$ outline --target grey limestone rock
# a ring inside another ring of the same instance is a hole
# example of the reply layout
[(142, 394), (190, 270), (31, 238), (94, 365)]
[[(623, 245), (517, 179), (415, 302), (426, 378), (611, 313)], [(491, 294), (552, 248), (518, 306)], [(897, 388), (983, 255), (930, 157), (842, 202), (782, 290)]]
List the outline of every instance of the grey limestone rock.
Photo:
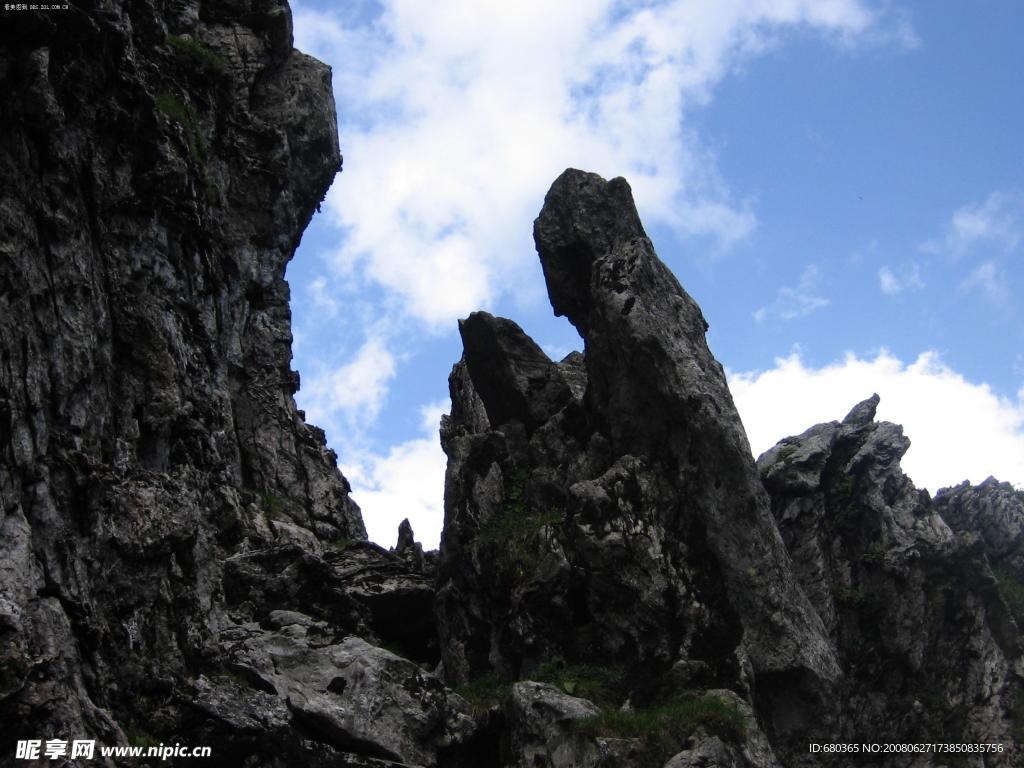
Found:
[(1010, 579), (1024, 585), (1024, 491), (1015, 488), (1008, 483), (1001, 483), (992, 476), (977, 486), (972, 486), (966, 481), (958, 486), (938, 490), (935, 500), (935, 508), (952, 530), (978, 536), (993, 567)]
[[(1019, 492), (994, 482), (942, 492), (935, 503), (899, 470), (909, 442), (897, 425), (875, 422), (877, 394), (854, 407), (842, 422), (818, 425), (768, 451), (755, 465), (721, 370), (705, 344), (706, 324), (699, 309), (652, 250), (624, 182), (568, 170), (552, 185), (534, 232), (553, 307), (577, 326), (585, 349), (555, 363), (511, 321), (476, 312), (460, 324), (465, 353), (449, 377), (453, 411), (442, 422), (442, 443), (448, 455), (444, 530), (438, 570), (437, 617), (445, 676), (455, 684), (491, 676), (511, 680), (536, 679), (555, 662), (612, 681), (601, 705), (647, 712), (707, 689), (719, 689), (751, 723), (745, 735), (692, 724), (691, 740), (669, 765), (842, 766), (847, 757), (808, 752), (811, 741), (927, 742), (940, 733), (945, 741), (1004, 744), (1003, 751), (985, 756), (986, 765), (1016, 765), (1020, 758), (1013, 741), (1021, 711), (1021, 640), (1013, 608), (1022, 520)], [(566, 694), (537, 684), (515, 685), (510, 729), (527, 733), (512, 760), (533, 754), (541, 765), (558, 765), (555, 752), (565, 744), (570, 764), (591, 765), (595, 749), (552, 704)], [(537, 696), (539, 724), (525, 716), (521, 699)], [(899, 755), (878, 758), (880, 767), (911, 764)], [(639, 765), (651, 756), (635, 752), (622, 765)]]
[(676, 755), (663, 768), (738, 768), (743, 764), (735, 753), (734, 749), (725, 744), (721, 739), (716, 736), (698, 740), (692, 748)]
[(465, 354), (451, 375), (452, 413), (442, 424), (442, 441), (449, 458), (446, 482), (446, 516), (439, 567), (438, 620), (446, 675), (460, 682), (491, 671), (516, 680), (551, 658), (624, 667), (630, 696), (640, 703), (671, 695), (668, 671), (690, 661), (683, 686), (729, 688), (791, 714), (772, 724), (783, 731), (827, 716), (831, 689), (840, 671), (824, 626), (801, 589), (780, 536), (719, 365), (706, 347), (704, 316), (656, 255), (640, 224), (626, 182), (568, 170), (553, 185), (535, 225), (535, 238), (555, 312), (567, 315), (584, 338), (585, 352), (555, 364), (513, 322), (476, 312), (460, 324)]
[(456, 744), (471, 736), (475, 728), (466, 703), (418, 665), (354, 636), (334, 642), (328, 624), (293, 615), (278, 619), (279, 628), (268, 631), (255, 631), (231, 647), (231, 668), (259, 681), (259, 686), (273, 691), (285, 701), (295, 724), (307, 728), (338, 749), (394, 761), (425, 766), (436, 766), (438, 749)]
[[(877, 395), (856, 406), (844, 421), (818, 425), (795, 437), (785, 438), (757, 461), (772, 502), (772, 507), (803, 587), (827, 629), (844, 671), (837, 701), (841, 708), (833, 740), (854, 742), (867, 733), (877, 742), (904, 743), (927, 740), (938, 733), (953, 743), (1004, 743), (1005, 752), (985, 756), (985, 765), (1018, 765), (1021, 758), (1012, 735), (1021, 697), (1021, 639), (976, 535), (955, 532), (938, 512), (943, 511), (960, 526), (989, 529), (990, 539), (1012, 545), (1012, 523), (1002, 528), (988, 523), (1013, 520), (1013, 492), (994, 483), (976, 490), (961, 486), (940, 503), (915, 488), (900, 468), (900, 460), (910, 444), (898, 425), (874, 421)], [(846, 765), (847, 757), (801, 756), (789, 765)], [(878, 765), (905, 765), (902, 757), (881, 757)]]
[(598, 715), (599, 709), (593, 703), (567, 694), (552, 685), (527, 681), (514, 683), (508, 707), (510, 750), (514, 766), (554, 768), (592, 768), (600, 764), (601, 754), (597, 743), (574, 729), (573, 722)]
[[(438, 661), (431, 616), (432, 576), (419, 566), (367, 543), (360, 513), (321, 430), (306, 423), (293, 398), (300, 379), (290, 368), (292, 339), (285, 268), (341, 163), (329, 67), (293, 49), (290, 9), (283, 0), (114, 2), (5, 15), (0, 32), (0, 515), (0, 765), (13, 759), (15, 739), (90, 737), (108, 746), (139, 738), (216, 746), (220, 765), (384, 765), (382, 757), (342, 749), (323, 733), (308, 735), (301, 721), (337, 721), (322, 693), (303, 688), (325, 657), (356, 642), (391, 643), (425, 664)], [(360, 659), (345, 668), (375, 670), (384, 708), (429, 720), (451, 694), (427, 675), (415, 691), (393, 686), (382, 670), (400, 666), (415, 681), (417, 665), (361, 645)], [(286, 656), (310, 660), (308, 671), (294, 670), (295, 691), (260, 668), (236, 663), (237, 645), (300, 632), (326, 644)], [(374, 747), (433, 765), (441, 746), (428, 727), (391, 722), (394, 740)]]

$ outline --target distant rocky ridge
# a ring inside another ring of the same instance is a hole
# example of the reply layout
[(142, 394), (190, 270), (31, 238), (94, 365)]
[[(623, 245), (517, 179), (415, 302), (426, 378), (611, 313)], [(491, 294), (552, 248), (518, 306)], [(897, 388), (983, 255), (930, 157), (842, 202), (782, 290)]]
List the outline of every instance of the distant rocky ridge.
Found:
[[(836, 740), (853, 742), (866, 732), (879, 742), (926, 742), (937, 734), (956, 735), (959, 742), (1009, 744), (1020, 739), (1024, 702), (1021, 697), (1021, 633), (1006, 600), (1020, 576), (998, 583), (989, 562), (1001, 562), (1006, 554), (978, 537), (984, 512), (967, 524), (949, 526), (943, 517), (969, 497), (987, 499), (986, 511), (1004, 520), (1016, 516), (1022, 524), (1021, 494), (992, 495), (991, 484), (941, 493), (934, 502), (901, 472), (898, 462), (911, 444), (896, 424), (872, 421), (879, 398), (874, 396), (855, 407), (843, 422), (818, 425), (799, 436), (785, 439), (759, 459), (758, 466), (772, 499), (772, 508), (805, 591), (825, 625), (845, 671), (839, 691)], [(1020, 752), (1015, 749), (1005, 764), (1019, 764)], [(985, 764), (1004, 764), (987, 757)]]
[[(534, 231), (553, 306), (580, 330), (586, 350), (554, 363), (511, 321), (476, 312), (459, 325), (466, 351), (451, 375), (452, 411), (441, 427), (448, 463), (442, 549), (424, 553), (405, 523), (393, 551), (366, 541), (362, 519), (323, 435), (295, 408), (286, 264), (341, 163), (328, 68), (292, 48), (290, 10), (280, 0), (114, 2), (59, 13), (25, 12), (0, 28), (0, 711), (0, 765), (12, 765), (18, 739), (93, 738), (103, 745), (212, 744), (216, 766), (412, 767), (985, 766), (1019, 765), (1024, 709), (1020, 630), (1024, 614), (1024, 494), (994, 480), (926, 495), (898, 469), (908, 443), (897, 426), (873, 421), (876, 398), (858, 405), (847, 418), (784, 440), (755, 464), (722, 374), (704, 342), (704, 316), (650, 247), (625, 182), (567, 170), (549, 192)], [(984, 755), (852, 756), (808, 752), (811, 741), (1001, 743), (1004, 751)]]

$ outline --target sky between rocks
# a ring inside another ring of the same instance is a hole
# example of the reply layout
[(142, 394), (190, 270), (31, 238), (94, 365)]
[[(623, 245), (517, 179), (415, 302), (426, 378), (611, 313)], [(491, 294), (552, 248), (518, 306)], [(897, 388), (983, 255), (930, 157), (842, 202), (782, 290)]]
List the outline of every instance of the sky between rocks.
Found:
[(326, 430), (374, 540), (393, 546), (399, 521), (407, 516), (426, 547), (437, 547), (443, 515), (444, 457), (437, 440), (438, 420), (448, 409), (447, 374), (462, 352), (455, 321), (480, 308), (515, 319), (555, 359), (582, 345), (566, 320), (552, 317), (532, 240), (532, 222), (554, 177), (570, 166), (628, 179), (657, 251), (701, 305), (711, 325), (708, 342), (725, 367), (755, 455), (818, 422), (842, 418), (853, 404), (877, 391), (880, 418), (901, 423), (913, 443), (903, 466), (918, 486), (931, 489), (989, 476), (1024, 485), (1024, 327), (1019, 296), (1024, 273), (1024, 54), (1015, 37), (1024, 26), (1024, 5), (1011, 0), (970, 3), (845, 0), (667, 0), (663, 2), (422, 0), (335, 3), (293, 2), (296, 47), (332, 64), (344, 166), (289, 269), (301, 408)]

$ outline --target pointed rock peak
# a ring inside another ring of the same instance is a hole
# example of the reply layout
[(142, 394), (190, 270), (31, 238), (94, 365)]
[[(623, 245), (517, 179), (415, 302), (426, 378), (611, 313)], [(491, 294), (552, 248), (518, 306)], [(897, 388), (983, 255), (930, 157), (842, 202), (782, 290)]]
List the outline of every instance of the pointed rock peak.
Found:
[(877, 407), (880, 401), (880, 397), (876, 394), (872, 394), (872, 396), (855, 405), (843, 420), (843, 425), (858, 426), (870, 424), (875, 418)]
[(617, 246), (646, 235), (635, 206), (629, 184), (622, 177), (607, 181), (598, 175), (569, 168), (554, 182), (546, 196), (543, 208), (534, 225), (534, 235), (548, 287), (550, 298), (556, 315), (567, 316), (575, 326), (585, 333), (590, 298), (589, 291), (593, 263), (609, 253)]
[(520, 421), (530, 430), (541, 424), (572, 398), (572, 393), (558, 367), (524, 331), (513, 321), (483, 312), (475, 312), (458, 324), (464, 347), (464, 357), (471, 379), (485, 406), (490, 423), (499, 426), (513, 419)]
[(396, 548), (396, 553), (401, 554), (407, 550), (414, 548), (416, 543), (413, 530), (408, 518), (402, 520), (398, 528), (398, 538)]

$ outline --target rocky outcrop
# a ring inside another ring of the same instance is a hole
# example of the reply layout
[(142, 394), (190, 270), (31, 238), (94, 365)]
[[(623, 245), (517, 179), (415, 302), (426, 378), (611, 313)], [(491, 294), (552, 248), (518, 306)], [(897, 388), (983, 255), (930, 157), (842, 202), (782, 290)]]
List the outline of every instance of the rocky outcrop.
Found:
[(292, 48), (291, 14), (284, 1), (186, 2), (136, 2), (6, 14), (0, 33), (0, 543), (0, 765), (13, 760), (15, 739), (92, 737), (102, 745), (171, 742), (214, 745), (219, 765), (432, 765), (473, 731), (463, 703), (422, 667), (374, 646), (387, 644), (415, 661), (433, 666), (439, 658), (430, 615), (434, 581), (413, 541), (396, 555), (366, 542), (362, 519), (320, 430), (305, 423), (292, 398), (300, 379), (290, 368), (291, 330), (285, 267), (340, 164), (329, 68)]
[[(874, 421), (877, 395), (857, 405), (843, 421), (815, 426), (798, 437), (786, 438), (759, 459), (758, 466), (772, 498), (772, 508), (805, 591), (827, 629), (844, 673), (837, 700), (841, 708), (833, 740), (853, 743), (869, 733), (874, 742), (907, 743), (934, 741), (938, 733), (945, 742), (1005, 744), (1005, 752), (986, 756), (984, 765), (1017, 765), (1021, 757), (1014, 742), (1021, 712), (1022, 638), (996, 582), (978, 535), (954, 532), (943, 517), (956, 521), (959, 531), (975, 526), (988, 531), (995, 546), (989, 551), (1004, 553), (1013, 541), (1004, 525), (1012, 521), (1012, 489), (989, 483), (975, 490), (965, 486), (933, 503), (927, 492), (917, 490), (900, 469), (900, 460), (911, 444), (898, 425)], [(830, 765), (829, 757), (819, 755), (793, 764)], [(830, 764), (847, 765), (847, 755)]]
[(823, 625), (800, 587), (775, 524), (721, 369), (708, 350), (702, 313), (655, 254), (637, 216), (626, 182), (568, 170), (552, 185), (534, 233), (554, 310), (569, 317), (585, 341), (585, 351), (555, 364), (512, 322), (478, 312), (459, 324), (466, 352), (451, 376), (452, 413), (442, 425), (442, 441), (449, 458), (438, 595), (442, 656), (447, 678), (459, 682), (493, 671), (512, 680), (526, 677), (548, 660), (624, 667), (622, 696), (647, 707), (688, 688), (728, 688), (786, 714), (772, 724), (783, 732), (822, 718), (839, 669)]
[(342, 752), (353, 752), (387, 760), (425, 766), (436, 766), (439, 750), (470, 737), (475, 728), (466, 704), (418, 665), (356, 637), (335, 638), (332, 626), (295, 612), (271, 611), (266, 629), (255, 624), (233, 628), (230, 638), (230, 671), (256, 689), (273, 694), (286, 703), (292, 727), (305, 729)]
[(991, 477), (976, 487), (965, 482), (958, 486), (939, 490), (934, 501), (936, 509), (953, 531), (976, 535), (995, 571), (1024, 585), (1024, 491), (1016, 489), (1008, 483), (1001, 483)]
[(509, 717), (509, 751), (514, 760), (514, 765), (526, 768), (539, 765), (549, 765), (561, 768), (595, 766), (600, 765), (601, 753), (595, 741), (578, 732), (575, 726), (579, 721), (597, 716), (601, 710), (590, 701), (572, 696), (549, 684), (533, 682), (520, 682), (513, 685), (508, 705)]
[[(822, 424), (780, 443), (754, 464), (723, 375), (703, 340), (707, 326), (697, 306), (652, 251), (624, 182), (569, 170), (554, 183), (534, 228), (554, 312), (567, 316), (583, 337), (585, 350), (555, 363), (511, 321), (476, 312), (459, 324), (465, 352), (449, 378), (453, 411), (442, 423), (442, 443), (449, 457), (437, 605), (444, 674), (453, 684), (489, 680), (540, 680), (515, 684), (503, 711), (514, 746), (505, 764), (530, 756), (537, 765), (849, 765), (851, 755), (808, 751), (810, 742), (1001, 744), (1001, 751), (966, 760), (972, 765), (1015, 765), (1020, 758), (1013, 743), (1021, 711), (1021, 642), (1008, 591), (993, 574), (986, 555), (1009, 569), (1020, 549), (1019, 493), (994, 483), (945, 493), (935, 503), (904, 476), (898, 463), (910, 444), (897, 425), (874, 422), (877, 396), (857, 405), (842, 423)], [(896, 755), (859, 757), (855, 762), (882, 766), (939, 765), (936, 757)]]

